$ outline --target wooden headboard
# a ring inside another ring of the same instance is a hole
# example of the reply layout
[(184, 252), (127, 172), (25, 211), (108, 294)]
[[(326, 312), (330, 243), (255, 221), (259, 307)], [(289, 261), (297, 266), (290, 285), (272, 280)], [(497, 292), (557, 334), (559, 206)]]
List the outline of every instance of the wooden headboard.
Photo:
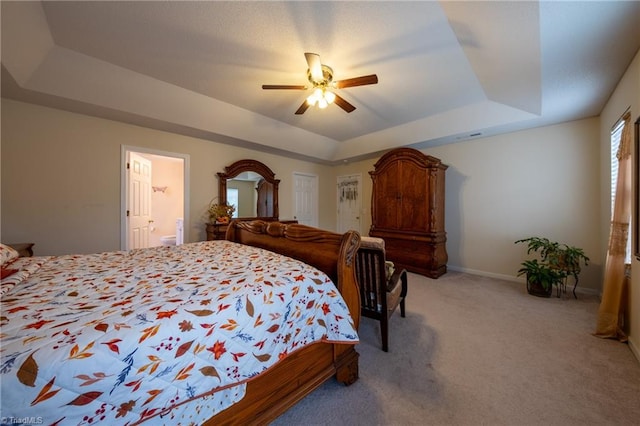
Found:
[(333, 281), (342, 295), (350, 310), (357, 328), (359, 322), (360, 304), (358, 287), (355, 276), (355, 256), (360, 244), (360, 234), (355, 231), (349, 231), (344, 234), (340, 234), (300, 224), (285, 224), (278, 222), (268, 222), (260, 220), (253, 221), (232, 221), (227, 229), (226, 240), (262, 248), (288, 256), (313, 266), (327, 274)]

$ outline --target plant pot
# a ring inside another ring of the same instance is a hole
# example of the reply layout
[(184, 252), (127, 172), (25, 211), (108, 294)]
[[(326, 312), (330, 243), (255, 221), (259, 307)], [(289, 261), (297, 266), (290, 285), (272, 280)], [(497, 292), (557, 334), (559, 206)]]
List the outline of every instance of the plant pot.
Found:
[(537, 282), (532, 282), (527, 279), (527, 290), (529, 294), (540, 297), (544, 297), (549, 298), (552, 294), (553, 290), (553, 286), (549, 286), (546, 290), (543, 285)]

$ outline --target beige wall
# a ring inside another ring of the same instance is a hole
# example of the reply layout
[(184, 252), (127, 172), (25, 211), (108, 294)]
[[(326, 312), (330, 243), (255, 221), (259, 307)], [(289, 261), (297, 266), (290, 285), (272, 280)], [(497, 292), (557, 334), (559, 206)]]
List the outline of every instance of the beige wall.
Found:
[(329, 229), (335, 228), (335, 197), (326, 197), (332, 190), (327, 188), (333, 181), (330, 167), (281, 157), (226, 145), (14, 101), (2, 98), (1, 188), (2, 192), (1, 237), (3, 242), (36, 242), (35, 253), (41, 255), (116, 250), (120, 248), (120, 162), (122, 145), (190, 155), (190, 226), (185, 231), (187, 241), (205, 240), (206, 210), (212, 198), (218, 195), (217, 173), (235, 161), (246, 158), (260, 160), (270, 167), (281, 181), (279, 195), (280, 217), (287, 220), (293, 217), (292, 193), (292, 175), (296, 171), (320, 176), (320, 200), (331, 200), (320, 204), (320, 226)]
[[(601, 145), (603, 181), (610, 176), (610, 165), (607, 157), (610, 151), (610, 132), (612, 127), (629, 108), (631, 112), (632, 124), (640, 117), (640, 51), (639, 51), (608, 101), (601, 114)], [(629, 339), (629, 344), (636, 356), (640, 361), (640, 261), (632, 256), (632, 276), (630, 292), (629, 317), (630, 322), (629, 327), (630, 334)], [(610, 211), (610, 191), (607, 187), (603, 190), (602, 207), (603, 212), (602, 229), (604, 237), (608, 238)], [(634, 169), (638, 167), (639, 153), (634, 152)], [(634, 218), (637, 212), (633, 211)], [(634, 144), (633, 151), (636, 148)]]
[(227, 183), (227, 189), (238, 189), (238, 204), (236, 214), (237, 212), (237, 217), (253, 217), (257, 216), (256, 208), (257, 200), (257, 193), (255, 189), (255, 181), (228, 180)]
[[(525, 247), (513, 243), (518, 239), (536, 235), (543, 236), (583, 248), (593, 261), (581, 274), (581, 287), (596, 290), (599, 286), (602, 266), (600, 225), (599, 138), (599, 121), (595, 118), (425, 149), (421, 151), (441, 159), (449, 167), (446, 173), (446, 217), (448, 264), (451, 269), (515, 280), (516, 272), (525, 255)], [(337, 167), (336, 175), (359, 172), (363, 174), (363, 231), (367, 231), (371, 224), (370, 216), (371, 182), (368, 172), (373, 169), (375, 160)]]

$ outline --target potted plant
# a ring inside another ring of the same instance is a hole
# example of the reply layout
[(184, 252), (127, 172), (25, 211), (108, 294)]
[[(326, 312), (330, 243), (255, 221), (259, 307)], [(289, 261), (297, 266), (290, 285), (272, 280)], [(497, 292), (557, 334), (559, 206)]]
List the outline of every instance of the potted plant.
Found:
[(210, 221), (213, 223), (228, 223), (230, 219), (235, 211), (235, 206), (225, 203), (211, 203), (208, 210)]
[(518, 271), (518, 276), (526, 275), (527, 281), (527, 289), (530, 294), (546, 297), (550, 297), (554, 284), (557, 288), (558, 298), (566, 289), (566, 281), (568, 276), (573, 276), (575, 280), (573, 293), (576, 298), (575, 289), (578, 283), (578, 277), (582, 265), (588, 265), (589, 259), (582, 249), (557, 242), (541, 237), (530, 237), (514, 242), (527, 244), (527, 255), (533, 252), (538, 254), (539, 259), (525, 260)]
[(554, 285), (560, 285), (566, 276), (559, 270), (549, 267), (549, 265), (538, 261), (538, 259), (525, 260), (521, 265), (522, 266), (518, 271), (517, 276), (526, 275), (526, 281), (528, 293), (536, 296), (547, 297), (551, 296)]

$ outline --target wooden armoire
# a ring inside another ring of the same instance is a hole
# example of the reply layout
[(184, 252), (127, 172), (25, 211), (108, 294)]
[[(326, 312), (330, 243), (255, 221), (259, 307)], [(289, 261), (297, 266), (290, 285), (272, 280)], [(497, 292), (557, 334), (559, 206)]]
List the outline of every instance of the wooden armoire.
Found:
[(384, 154), (374, 165), (375, 170), (369, 172), (373, 181), (372, 198), (372, 223), (369, 236), (384, 238), (387, 258), (397, 266), (435, 279), (446, 272), (447, 259), (444, 205), (445, 201), (445, 172), (448, 167), (438, 159), (411, 148), (396, 148)]
[(267, 217), (273, 214), (273, 204), (274, 202), (273, 197), (274, 189), (274, 185), (264, 179), (261, 179), (256, 186), (257, 196), (257, 217)]

